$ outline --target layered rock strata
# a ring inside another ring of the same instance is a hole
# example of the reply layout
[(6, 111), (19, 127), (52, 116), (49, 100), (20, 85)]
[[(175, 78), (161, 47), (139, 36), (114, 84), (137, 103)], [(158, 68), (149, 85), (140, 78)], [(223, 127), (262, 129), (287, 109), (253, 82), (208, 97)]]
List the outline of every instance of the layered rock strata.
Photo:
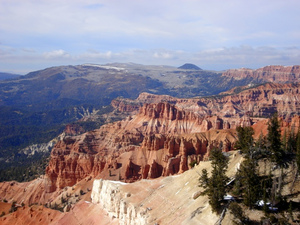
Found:
[[(46, 173), (52, 182), (52, 185), (49, 191), (53, 191), (57, 188), (61, 188), (73, 185), (80, 180), (89, 175), (100, 176), (110, 179), (120, 179), (129, 182), (144, 178), (154, 178), (167, 175), (181, 173), (190, 168), (189, 164), (194, 161), (197, 162), (204, 159), (208, 154), (207, 152), (213, 147), (220, 147), (225, 151), (232, 150), (235, 140), (235, 135), (232, 130), (222, 131), (216, 131), (215, 129), (223, 128), (223, 120), (216, 117), (202, 118), (191, 112), (185, 112), (168, 103), (159, 103), (157, 104), (147, 104), (140, 108), (140, 112), (132, 118), (103, 126), (99, 129), (76, 136), (67, 136), (55, 146), (51, 153), (51, 159), (47, 168)], [(250, 120), (241, 118), (237, 124), (244, 125), (251, 124)]]
[[(186, 112), (190, 111), (199, 116), (205, 117), (210, 116), (217, 116), (223, 119), (238, 118), (245, 116), (260, 117), (269, 117), (275, 112), (285, 117), (296, 114), (296, 115), (300, 114), (300, 83), (279, 84), (273, 83), (269, 83), (255, 87), (245, 87), (245, 89), (236, 94), (230, 91), (221, 95), (212, 97), (200, 98), (185, 99), (163, 96), (164, 97), (152, 94), (142, 93), (136, 100), (116, 99), (113, 105), (120, 110), (125, 110), (130, 107), (127, 105), (141, 105), (147, 103), (152, 103), (167, 102), (173, 105), (178, 109)], [(122, 104), (122, 107), (117, 107)]]
[(278, 83), (295, 82), (299, 82), (300, 80), (300, 67), (299, 65), (293, 66), (287, 66), (274, 65), (270, 66), (265, 66), (265, 67), (254, 70), (245, 68), (237, 69), (232, 69), (228, 70), (222, 74), (222, 76), (231, 77), (238, 80), (240, 79), (251, 78), (258, 82), (274, 82)]
[[(206, 196), (199, 196), (199, 180), (198, 182), (199, 174), (205, 168), (210, 174), (212, 169), (210, 162), (202, 162), (192, 169), (182, 174), (175, 176), (162, 177), (157, 179), (145, 180), (138, 181), (134, 183), (127, 183), (98, 179), (94, 180), (91, 197), (92, 201), (95, 205), (105, 209), (108, 215), (120, 224), (128, 225), (133, 224), (215, 224), (219, 217), (212, 212)], [(237, 152), (232, 152), (232, 154), (229, 153), (229, 165), (227, 173), (228, 177), (233, 177), (242, 160), (241, 155)]]
[[(130, 182), (146, 178), (154, 178), (167, 175), (181, 173), (189, 169), (191, 163), (206, 159), (211, 148), (218, 147), (225, 151), (232, 150), (237, 137), (232, 129), (238, 126), (250, 126), (260, 121), (260, 116), (269, 116), (277, 111), (280, 115), (284, 115), (285, 119), (291, 118), (293, 114), (299, 114), (299, 83), (296, 84), (268, 84), (242, 91), (239, 94), (209, 98), (189, 99), (178, 99), (166, 96), (155, 98), (158, 96), (144, 93), (134, 102), (144, 101), (144, 105), (140, 107), (136, 115), (129, 116), (124, 120), (103, 126), (99, 129), (75, 136), (67, 136), (55, 146), (51, 154), (51, 159), (47, 168), (46, 172), (52, 183), (50, 191), (73, 185), (85, 177), (90, 175), (107, 179)], [(122, 100), (122, 105), (114, 103), (120, 109), (129, 110), (126, 100)], [(165, 102), (153, 103), (148, 102), (161, 100)]]

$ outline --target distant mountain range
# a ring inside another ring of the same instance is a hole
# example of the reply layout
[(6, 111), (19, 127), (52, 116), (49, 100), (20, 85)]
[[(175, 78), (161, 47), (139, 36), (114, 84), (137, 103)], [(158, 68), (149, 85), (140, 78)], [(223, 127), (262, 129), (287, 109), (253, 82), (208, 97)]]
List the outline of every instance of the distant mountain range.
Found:
[(108, 105), (115, 97), (135, 98), (142, 92), (147, 92), (155, 94), (167, 94), (176, 97), (189, 97), (214, 95), (230, 89), (234, 87), (248, 84), (252, 82), (259, 83), (270, 81), (264, 77), (252, 76), (248, 70), (249, 76), (242, 76), (244, 71), (240, 72), (241, 76), (239, 78), (239, 71), (229, 71), (222, 73), (207, 71), (201, 69), (191, 64), (186, 64), (178, 68), (163, 66), (148, 66), (136, 64), (120, 64), (116, 63), (104, 65), (87, 64), (74, 66), (64, 66), (48, 68), (43, 70), (32, 72), (24, 76), (11, 80), (5, 80), (0, 82), (0, 106), (11, 106), (25, 108), (31, 111), (38, 111), (58, 109), (84, 104), (103, 105)]
[[(281, 83), (300, 82), (300, 66), (268, 66), (257, 70), (245, 69), (228, 70), (222, 73), (203, 70), (197, 66), (189, 63), (185, 64), (178, 68), (167, 66), (153, 66), (130, 63), (115, 63), (106, 65), (87, 64), (72, 66), (60, 66), (32, 72), (24, 76), (1, 73), (0, 77), (13, 78), (0, 81), (0, 161), (6, 162), (0, 164), (0, 170), (17, 164), (21, 165), (27, 161), (19, 154), (19, 150), (33, 144), (44, 143), (49, 141), (62, 132), (67, 124), (77, 121), (85, 116), (103, 113), (113, 109), (107, 107), (113, 99), (119, 97), (131, 99), (135, 99), (143, 92), (159, 95), (168, 95), (180, 98), (187, 98), (217, 95), (238, 86), (244, 86), (251, 87), (255, 84), (270, 82)], [(91, 129), (102, 123), (98, 121), (97, 125), (88, 124), (87, 128)], [(235, 92), (241, 89), (236, 87)]]
[(0, 80), (13, 79), (20, 77), (22, 75), (8, 73), (0, 72)]

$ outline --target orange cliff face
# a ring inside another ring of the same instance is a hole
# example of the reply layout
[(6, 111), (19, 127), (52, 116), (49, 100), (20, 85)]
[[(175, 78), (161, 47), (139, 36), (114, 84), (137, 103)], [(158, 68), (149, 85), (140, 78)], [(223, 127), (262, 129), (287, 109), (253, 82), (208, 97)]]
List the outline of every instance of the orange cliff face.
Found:
[[(67, 136), (55, 146), (51, 154), (51, 158), (45, 174), (51, 179), (50, 192), (64, 187), (73, 185), (82, 179), (90, 175), (102, 178), (130, 182), (144, 178), (152, 178), (174, 174), (181, 173), (190, 168), (190, 162), (198, 162), (208, 157), (210, 148), (222, 146), (224, 152), (232, 149), (236, 140), (236, 133), (232, 130), (239, 126), (250, 126), (262, 120), (261, 116), (270, 116), (276, 111), (289, 119), (294, 114), (299, 114), (299, 84), (267, 84), (252, 89), (248, 89), (234, 95), (221, 96), (208, 98), (180, 99), (167, 96), (158, 96), (144, 93), (136, 100), (116, 99), (113, 104), (116, 109), (134, 113), (124, 120), (105, 125), (98, 129), (76, 136)], [(137, 110), (136, 105), (145, 104)]]
[[(149, 179), (181, 173), (191, 168), (192, 163), (207, 159), (212, 147), (221, 147), (223, 151), (229, 151), (233, 149), (236, 141), (235, 127), (240, 126), (253, 126), (257, 139), (261, 132), (266, 135), (267, 129), (267, 120), (259, 116), (268, 117), (275, 110), (285, 118), (280, 120), (283, 127), (294, 127), (295, 132), (299, 128), (299, 83), (296, 84), (267, 84), (244, 90), (237, 94), (205, 98), (182, 99), (143, 93), (136, 100), (116, 99), (114, 104), (118, 110), (130, 111), (130, 116), (123, 120), (105, 125), (96, 130), (81, 134), (82, 130), (78, 127), (70, 126), (66, 128), (65, 136), (57, 143), (52, 152), (45, 176), (27, 183), (7, 182), (0, 183), (0, 194), (2, 198), (28, 204), (35, 203), (45, 204), (50, 202), (58, 196), (67, 186), (71, 186), (87, 179), (93, 181), (92, 177), (131, 182), (141, 179)], [(132, 108), (130, 104), (142, 106)], [(118, 107), (121, 101), (123, 107)]]
[[(201, 117), (215, 116), (230, 121), (230, 118), (240, 118), (244, 116), (259, 117), (269, 117), (273, 115), (276, 110), (279, 115), (291, 117), (289, 116), (300, 114), (300, 103), (299, 99), (300, 95), (300, 83), (287, 84), (267, 83), (268, 84), (260, 85), (254, 88), (248, 87), (236, 94), (235, 95), (232, 91), (224, 92), (223, 95), (209, 97), (199, 98), (184, 99), (158, 95), (143, 93), (135, 100), (121, 99), (115, 99), (113, 105), (115, 108), (125, 112), (129, 108), (131, 109), (130, 112), (138, 112), (138, 105), (163, 102), (167, 102), (177, 107), (175, 108), (186, 112), (191, 112)], [(131, 108), (130, 107), (132, 105), (136, 106), (135, 109)], [(234, 126), (230, 128), (236, 128)]]
[(235, 132), (230, 130), (226, 131), (215, 131), (210, 129), (220, 128), (220, 120), (216, 117), (209, 117), (205, 119), (189, 111), (178, 110), (175, 106), (168, 103), (158, 103), (156, 104), (146, 104), (140, 108), (139, 113), (135, 116), (129, 117), (125, 120), (105, 125), (99, 129), (76, 136), (67, 136), (54, 147), (51, 154), (51, 159), (45, 172), (52, 182), (49, 192), (68, 186), (71, 186), (87, 176), (91, 175), (101, 177), (107, 179), (119, 179), (129, 182), (144, 178), (152, 178), (174, 174), (181, 173), (190, 168), (189, 164), (193, 161), (198, 162), (207, 156), (209, 150), (213, 147), (217, 147), (223, 143), (223, 151), (231, 150), (235, 141)]
[[(290, 135), (290, 133), (292, 133), (296, 134), (298, 131), (300, 127), (300, 117), (299, 115), (295, 115), (295, 116), (287, 118), (280, 117), (278, 118), (280, 126), (281, 136), (284, 137), (284, 135)], [(257, 139), (262, 135), (262, 136), (266, 136), (268, 133), (268, 125), (269, 119), (265, 119), (258, 122), (252, 126), (254, 130), (254, 138)]]
[(292, 82), (299, 82), (300, 80), (300, 67), (299, 65), (293, 66), (289, 66), (271, 65), (273, 66), (268, 66), (254, 70), (245, 68), (237, 69), (232, 69), (225, 71), (222, 75), (222, 76), (231, 77), (235, 79), (253, 78), (256, 81), (281, 83)]

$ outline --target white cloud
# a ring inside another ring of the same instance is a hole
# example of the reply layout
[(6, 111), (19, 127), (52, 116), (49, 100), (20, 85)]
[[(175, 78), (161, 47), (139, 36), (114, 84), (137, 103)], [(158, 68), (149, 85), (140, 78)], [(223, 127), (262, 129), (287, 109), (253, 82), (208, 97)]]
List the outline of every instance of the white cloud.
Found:
[[(47, 59), (52, 63), (65, 64), (84, 63), (94, 61), (98, 63), (111, 61), (134, 62), (149, 64), (161, 64), (178, 65), (182, 63), (192, 61), (200, 66), (204, 65), (217, 68), (228, 68), (232, 66), (249, 66), (258, 67), (263, 63), (274, 64), (280, 63), (299, 64), (299, 47), (300, 28), (298, 24), (300, 17), (299, 11), (300, 1), (290, 0), (281, 0), (265, 1), (263, 5), (259, 0), (248, 1), (232, 0), (225, 1), (213, 0), (209, 1), (199, 0), (134, 0), (130, 1), (116, 0), (21, 0), (0, 0), (0, 56), (3, 63), (2, 69), (8, 67), (8, 61), (13, 65), (10, 69), (23, 66), (23, 60), (34, 69), (38, 62), (42, 65), (47, 65)], [(291, 51), (289, 47), (297, 47)]]
[[(67, 52), (63, 50), (53, 50), (41, 54), (37, 52), (28, 52), (21, 50), (14, 49), (4, 50), (2, 55), (0, 47), (0, 55), (1, 59), (0, 64), (1, 71), (19, 72), (24, 74), (28, 72), (53, 66), (66, 65), (75, 65), (87, 63), (93, 63), (102, 64), (116, 62), (126, 63), (131, 62), (149, 65), (169, 65), (177, 67), (187, 62), (195, 64), (204, 69), (217, 70), (222, 70), (232, 68), (242, 68), (240, 67), (257, 68), (267, 65), (299, 65), (300, 59), (300, 47), (277, 48), (268, 46), (254, 47), (245, 45), (237, 47), (228, 47), (209, 49), (193, 52), (179, 50), (163, 49), (131, 49), (124, 51), (114, 51), (110, 50), (102, 52), (92, 49), (83, 53), (76, 54)], [(12, 71), (10, 68), (14, 68)]]
[(168, 52), (156, 52), (153, 54), (154, 58), (156, 58), (169, 59), (173, 57), (172, 54), (171, 54)]
[(102, 52), (99, 52), (95, 50), (89, 50), (89, 51), (74, 57), (77, 58), (75, 59), (82, 60), (82, 59), (88, 62), (89, 60), (100, 59), (98, 60), (103, 59), (110, 59), (115, 55), (111, 52), (113, 51)]
[(70, 58), (70, 55), (68, 53), (63, 50), (59, 49), (60, 50), (55, 50), (48, 52), (43, 53), (43, 55), (46, 59), (50, 59), (65, 58)]

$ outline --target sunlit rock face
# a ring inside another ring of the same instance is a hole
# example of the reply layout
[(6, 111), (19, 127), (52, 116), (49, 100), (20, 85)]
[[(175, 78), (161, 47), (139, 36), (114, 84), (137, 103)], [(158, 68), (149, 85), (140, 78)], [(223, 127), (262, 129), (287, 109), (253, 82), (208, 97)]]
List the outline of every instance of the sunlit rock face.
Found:
[(264, 67), (254, 70), (245, 68), (237, 69), (232, 69), (228, 70), (222, 74), (222, 76), (231, 77), (235, 79), (242, 79), (251, 77), (252, 78), (257, 81), (272, 82), (278, 83), (293, 82), (299, 82), (300, 76), (300, 67), (299, 65), (293, 66), (289, 66), (271, 65), (273, 66), (268, 66)]
[[(232, 150), (235, 139), (235, 133), (229, 130), (220, 132), (225, 132), (222, 137), (215, 132), (214, 129), (220, 129), (223, 125), (223, 121), (219, 118), (211, 116), (205, 119), (191, 112), (178, 109), (175, 106), (168, 103), (158, 103), (156, 104), (146, 104), (140, 108), (139, 113), (131, 118), (121, 121), (103, 126), (99, 129), (76, 136), (66, 136), (62, 141), (58, 142), (51, 153), (51, 159), (46, 171), (47, 176), (52, 180), (52, 184), (50, 191), (73, 185), (80, 180), (89, 175), (95, 176), (108, 177), (108, 179), (119, 179), (130, 182), (144, 178), (154, 178), (183, 172), (190, 168), (189, 164), (194, 161), (198, 162), (204, 159), (208, 151), (213, 147), (218, 147), (222, 141), (224, 151)], [(238, 125), (244, 120), (239, 119)], [(202, 131), (208, 133), (199, 134)]]
[(122, 186), (127, 184), (122, 182), (105, 180), (99, 179), (101, 180), (94, 180), (92, 192), (91, 196), (93, 204), (101, 204), (102, 208), (106, 210), (111, 218), (115, 218), (119, 219), (119, 223), (126, 225), (135, 224), (142, 225), (147, 224), (147, 216), (145, 211), (138, 207), (134, 204), (130, 203), (127, 199), (131, 197), (131, 193), (127, 193), (122, 190)]
[[(232, 150), (236, 141), (236, 135), (234, 129), (239, 126), (250, 126), (271, 115), (276, 111), (287, 120), (299, 112), (299, 83), (295, 84), (267, 84), (243, 90), (237, 94), (233, 94), (210, 98), (180, 99), (167, 96), (159, 96), (144, 93), (136, 100), (119, 100), (114, 103), (117, 108), (131, 111), (132, 115), (121, 121), (105, 125), (93, 131), (78, 135), (72, 131), (72, 136), (66, 136), (56, 144), (51, 154), (51, 158), (46, 173), (52, 184), (49, 189), (50, 192), (64, 187), (73, 185), (87, 176), (91, 176), (114, 180), (121, 180), (127, 182), (131, 182), (141, 179), (149, 179), (181, 173), (189, 169), (192, 162), (198, 162), (207, 158), (210, 150), (214, 147), (220, 148), (224, 151)], [(126, 106), (131, 104), (138, 105), (139, 100), (144, 104), (137, 109)]]

